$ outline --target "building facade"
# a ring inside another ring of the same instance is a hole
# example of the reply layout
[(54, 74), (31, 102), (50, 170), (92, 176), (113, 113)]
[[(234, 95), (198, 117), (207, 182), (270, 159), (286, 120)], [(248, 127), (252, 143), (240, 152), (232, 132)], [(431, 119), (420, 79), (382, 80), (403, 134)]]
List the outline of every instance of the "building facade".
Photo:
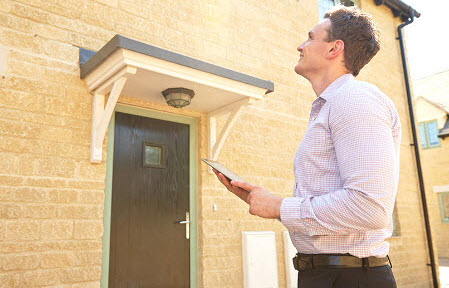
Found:
[[(172, 1), (110, 0), (80, 1), (2, 0), (0, 7), (0, 205), (0, 287), (101, 287), (125, 285), (121, 280), (132, 274), (137, 281), (126, 285), (143, 286), (141, 277), (147, 273), (159, 281), (159, 273), (167, 273), (145, 265), (168, 266), (176, 287), (243, 287), (248, 278), (245, 232), (266, 231), (275, 244), (270, 257), (274, 258), (275, 285), (287, 287), (288, 268), (283, 237), (284, 227), (276, 220), (262, 220), (249, 214), (246, 205), (224, 189), (200, 158), (217, 159), (245, 179), (284, 197), (291, 196), (294, 180), (292, 170), (294, 153), (306, 129), (314, 93), (307, 81), (294, 73), (293, 68), (299, 57), (296, 47), (307, 38), (307, 33), (319, 20), (319, 1)], [(395, 215), (395, 236), (390, 239), (393, 268), (399, 287), (433, 287), (413, 149), (405, 86), (396, 29), (402, 22), (388, 7), (371, 0), (350, 1), (372, 15), (382, 33), (380, 52), (361, 72), (357, 79), (374, 83), (394, 101), (402, 121), (401, 168)], [(180, 87), (192, 89), (196, 93), (189, 106), (179, 109), (167, 106), (161, 93), (164, 89)], [(158, 191), (168, 191), (165, 198), (136, 192), (147, 191), (145, 187)], [(170, 217), (175, 217), (177, 222), (164, 223)]]
[(449, 149), (449, 127), (449, 102), (448, 98), (449, 94), (449, 90), (446, 83), (449, 81), (449, 71), (445, 71), (414, 81), (414, 94), (416, 98), (416, 109), (420, 135), (422, 161), (426, 191), (429, 201), (429, 209), (431, 213), (431, 217), (432, 225), (437, 244), (438, 253), (439, 257), (445, 258), (449, 258), (449, 176)]

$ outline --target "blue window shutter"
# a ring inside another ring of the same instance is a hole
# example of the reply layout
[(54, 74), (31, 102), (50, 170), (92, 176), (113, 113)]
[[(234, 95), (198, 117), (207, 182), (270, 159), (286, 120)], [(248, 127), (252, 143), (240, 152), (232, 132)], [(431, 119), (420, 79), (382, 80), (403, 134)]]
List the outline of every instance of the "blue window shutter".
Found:
[(426, 132), (425, 127), (425, 123), (419, 123), (419, 131), (420, 137), (422, 148), (426, 148), (428, 146), (427, 143)]
[(437, 121), (434, 121), (426, 123), (426, 128), (428, 135), (429, 142), (429, 146), (437, 146), (440, 144), (438, 136), (438, 132)]

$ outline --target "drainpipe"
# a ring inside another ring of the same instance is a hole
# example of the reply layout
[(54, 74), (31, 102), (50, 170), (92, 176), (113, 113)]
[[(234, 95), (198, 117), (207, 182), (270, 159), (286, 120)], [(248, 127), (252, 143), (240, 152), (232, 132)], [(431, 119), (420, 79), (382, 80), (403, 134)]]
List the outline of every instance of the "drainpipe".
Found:
[(438, 283), (438, 278), (436, 269), (435, 258), (431, 233), (429, 216), (428, 211), (423, 178), (418, 143), (416, 129), (415, 120), (412, 103), (412, 98), (411, 94), (409, 77), (408, 72), (408, 65), (406, 57), (402, 29), (414, 21), (414, 10), (411, 10), (410, 18), (399, 26), (398, 27), (398, 37), (400, 45), (404, 74), (410, 116), (412, 129), (413, 138), (413, 142), (410, 146), (414, 146), (417, 169), (423, 209), (426, 231), (431, 267), (434, 286), (435, 288), (439, 287)]

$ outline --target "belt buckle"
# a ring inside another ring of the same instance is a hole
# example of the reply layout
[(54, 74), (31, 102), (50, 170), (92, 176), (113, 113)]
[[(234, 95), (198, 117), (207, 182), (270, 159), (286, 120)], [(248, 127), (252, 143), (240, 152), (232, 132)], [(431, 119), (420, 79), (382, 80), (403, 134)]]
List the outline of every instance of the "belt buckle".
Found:
[(312, 257), (312, 255), (306, 255), (297, 253), (293, 259), (293, 263), (294, 267), (297, 271), (301, 271), (305, 270), (309, 267), (311, 267)]

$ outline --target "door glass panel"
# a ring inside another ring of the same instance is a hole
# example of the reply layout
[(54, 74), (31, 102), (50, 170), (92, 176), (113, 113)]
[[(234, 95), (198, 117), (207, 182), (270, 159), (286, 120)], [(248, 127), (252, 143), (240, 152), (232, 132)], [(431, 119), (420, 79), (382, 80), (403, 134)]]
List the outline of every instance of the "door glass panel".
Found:
[(161, 147), (157, 147), (148, 145), (146, 147), (145, 164), (156, 165), (160, 165), (161, 163)]
[(164, 160), (165, 154), (164, 149), (164, 145), (160, 144), (156, 144), (152, 143), (144, 142), (143, 157), (143, 166), (148, 167), (160, 168), (164, 168)]

